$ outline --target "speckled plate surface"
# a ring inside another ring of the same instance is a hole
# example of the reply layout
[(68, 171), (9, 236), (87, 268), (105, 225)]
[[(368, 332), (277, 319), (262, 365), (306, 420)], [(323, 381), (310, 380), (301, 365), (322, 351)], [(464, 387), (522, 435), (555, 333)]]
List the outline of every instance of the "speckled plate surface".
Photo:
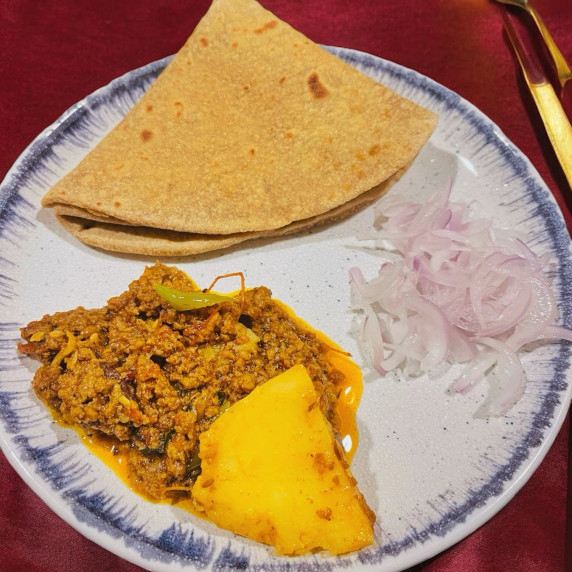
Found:
[[(487, 393), (486, 381), (467, 395), (450, 396), (447, 391), (456, 371), (412, 380), (380, 379), (367, 368), (351, 330), (356, 317), (351, 310), (347, 269), (358, 264), (371, 277), (380, 261), (355, 238), (374, 221), (370, 208), (339, 224), (287, 239), (251, 243), (216, 256), (165, 260), (184, 269), (200, 285), (208, 285), (217, 274), (243, 270), (248, 286), (268, 285), (276, 297), (291, 306), (296, 313), (352, 353), (365, 372), (364, 396), (357, 416), (361, 442), (352, 467), (361, 489), (379, 518), (374, 546), (338, 559), (321, 554), (289, 559), (275, 556), (271, 549), (220, 530), (173, 506), (150, 504), (129, 491), (115, 475), (85, 449), (74, 432), (55, 425), (29, 387), (36, 363), (17, 354), (20, 326), (47, 313), (81, 306), (99, 307), (140, 275), (148, 259), (105, 253), (80, 244), (62, 230), (51, 212), (40, 208), (40, 199), (49, 186), (74, 165), (119, 120), (167, 63), (165, 59), (124, 75), (77, 104), (29, 146), (6, 177), (0, 189), (0, 303), (2, 307), (0, 350), (0, 443), (7, 458), (34, 491), (62, 518), (99, 545), (149, 570), (236, 569), (277, 570), (401, 570), (430, 557), (470, 534), (503, 507), (529, 478), (547, 452), (564, 419), (571, 395), (570, 345), (564, 342), (540, 346), (522, 356), (528, 378), (525, 396), (504, 418), (486, 420), (475, 416)], [(361, 52), (332, 48), (335, 53), (374, 78), (440, 115), (438, 128), (409, 171), (390, 192), (424, 198), (454, 179), (453, 199), (468, 202), (476, 214), (492, 218), (497, 226), (515, 228), (537, 253), (551, 256), (551, 274), (564, 325), (572, 325), (572, 272), (570, 238), (553, 197), (529, 162), (483, 114), (448, 89), (410, 70)]]

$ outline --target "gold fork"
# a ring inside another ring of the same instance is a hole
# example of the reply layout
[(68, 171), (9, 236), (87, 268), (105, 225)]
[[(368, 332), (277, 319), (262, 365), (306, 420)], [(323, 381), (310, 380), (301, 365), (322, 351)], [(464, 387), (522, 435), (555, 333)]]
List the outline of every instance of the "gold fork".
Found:
[(518, 7), (526, 11), (531, 17), (538, 29), (547, 47), (553, 61), (560, 85), (563, 90), (567, 81), (572, 80), (572, 72), (569, 65), (556, 44), (538, 12), (531, 4), (528, 0), (495, 0), (496, 2), (507, 5)]

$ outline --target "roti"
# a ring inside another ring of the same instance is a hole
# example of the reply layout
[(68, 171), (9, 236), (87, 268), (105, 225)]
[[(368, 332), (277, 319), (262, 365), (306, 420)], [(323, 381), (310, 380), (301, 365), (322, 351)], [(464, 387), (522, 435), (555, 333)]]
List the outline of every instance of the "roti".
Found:
[(220, 235), (194, 234), (132, 225), (118, 224), (109, 219), (92, 217), (90, 213), (83, 215), (82, 211), (56, 207), (55, 211), (58, 219), (65, 230), (85, 244), (110, 251), (151, 256), (190, 256), (220, 250), (261, 238), (273, 238), (290, 235), (335, 222), (348, 217), (353, 213), (378, 199), (397, 181), (403, 170), (390, 179), (350, 201), (324, 214), (301, 221), (296, 221), (284, 227), (265, 232), (251, 232)]
[(104, 233), (106, 248), (121, 251), (119, 236), (130, 235), (135, 242), (169, 240), (181, 233), (195, 245), (233, 244), (256, 235), (282, 234), (293, 222), (306, 229), (318, 216), (322, 221), (338, 216), (342, 207), (387, 180), (411, 163), (434, 129), (437, 119), (435, 114), (394, 93), (314, 43), (253, 0), (215, 0), (182, 49), (119, 124), (71, 171), (46, 192), (42, 204), (55, 209), (68, 231), (76, 221), (91, 220), (90, 233)]

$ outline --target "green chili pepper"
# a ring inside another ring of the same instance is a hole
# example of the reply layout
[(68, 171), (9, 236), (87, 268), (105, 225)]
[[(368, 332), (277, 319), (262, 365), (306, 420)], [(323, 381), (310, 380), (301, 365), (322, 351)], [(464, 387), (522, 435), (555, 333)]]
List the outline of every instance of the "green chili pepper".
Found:
[(162, 285), (157, 284), (153, 287), (160, 297), (167, 302), (177, 310), (182, 311), (203, 308), (227, 301), (232, 301), (234, 298), (210, 292), (184, 292), (171, 289)]

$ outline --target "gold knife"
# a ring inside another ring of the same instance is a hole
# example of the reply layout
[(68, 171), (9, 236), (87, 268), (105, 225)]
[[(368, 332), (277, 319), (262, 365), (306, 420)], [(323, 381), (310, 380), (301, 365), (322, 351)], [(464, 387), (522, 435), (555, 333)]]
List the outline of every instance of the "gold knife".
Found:
[(553, 87), (531, 49), (525, 42), (515, 27), (511, 15), (503, 11), (503, 18), (507, 34), (519, 62), (525, 80), (533, 97), (549, 138), (569, 184), (572, 190), (572, 127), (557, 96)]

